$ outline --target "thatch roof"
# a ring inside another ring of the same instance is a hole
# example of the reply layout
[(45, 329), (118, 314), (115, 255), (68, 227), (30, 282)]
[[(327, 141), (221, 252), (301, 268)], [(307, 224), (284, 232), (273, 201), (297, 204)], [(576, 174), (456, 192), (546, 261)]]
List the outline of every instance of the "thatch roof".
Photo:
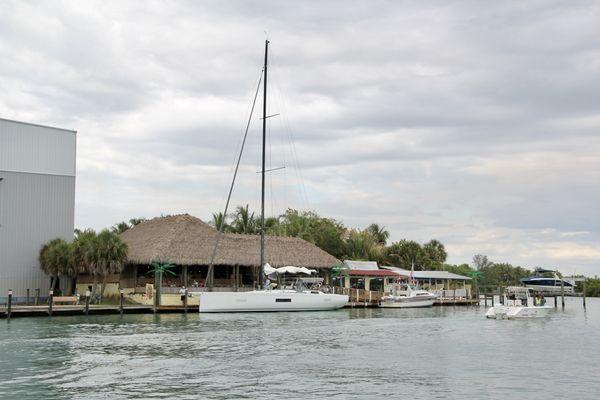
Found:
[[(187, 214), (173, 216), (160, 217), (145, 221), (122, 233), (120, 237), (129, 246), (128, 259), (130, 263), (147, 264), (159, 260), (181, 265), (209, 265), (217, 234), (217, 230), (197, 218)], [(276, 267), (291, 265), (300, 267), (329, 268), (340, 263), (336, 258), (311, 243), (299, 238), (291, 237), (265, 236), (265, 261)], [(214, 264), (219, 265), (259, 266), (260, 260), (260, 236), (224, 233), (221, 237)]]

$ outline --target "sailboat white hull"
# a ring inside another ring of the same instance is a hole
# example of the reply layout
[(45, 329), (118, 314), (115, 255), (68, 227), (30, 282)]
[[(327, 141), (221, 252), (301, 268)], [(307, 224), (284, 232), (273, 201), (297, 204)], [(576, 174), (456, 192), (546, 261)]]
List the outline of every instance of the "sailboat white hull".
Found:
[(309, 311), (332, 310), (341, 308), (348, 303), (348, 296), (311, 291), (275, 290), (266, 290), (262, 291), (236, 292), (204, 292), (199, 295), (199, 312), (204, 313), (235, 312), (259, 312), (282, 311)]

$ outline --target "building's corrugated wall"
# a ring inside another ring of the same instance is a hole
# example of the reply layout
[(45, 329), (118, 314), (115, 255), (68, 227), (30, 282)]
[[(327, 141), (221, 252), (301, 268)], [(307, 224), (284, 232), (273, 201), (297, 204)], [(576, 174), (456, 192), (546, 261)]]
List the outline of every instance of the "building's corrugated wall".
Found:
[(74, 131), (52, 128), (0, 119), (0, 171), (8, 171), (27, 172), (58, 175), (75, 176), (76, 135)]
[(39, 288), (43, 297), (48, 294), (50, 279), (40, 270), (37, 258), (42, 244), (56, 236), (72, 241), (74, 224), (75, 173), (75, 132), (0, 119), (0, 201), (0, 301), (5, 299), (8, 289), (13, 289), (15, 297), (24, 297), (29, 287), (32, 297)]

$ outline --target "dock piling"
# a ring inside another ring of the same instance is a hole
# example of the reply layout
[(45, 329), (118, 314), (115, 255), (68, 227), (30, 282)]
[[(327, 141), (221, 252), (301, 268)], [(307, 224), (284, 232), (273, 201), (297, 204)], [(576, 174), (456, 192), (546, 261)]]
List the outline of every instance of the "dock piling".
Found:
[(53, 290), (51, 290), (49, 291), (48, 306), (48, 315), (51, 316), (52, 316), (53, 309), (52, 311), (53, 305)]
[(89, 290), (86, 290), (85, 297), (85, 314), (87, 315), (89, 314), (89, 310), (90, 298), (91, 294)]
[(28, 287), (26, 290), (26, 305), (29, 305), (30, 301), (30, 290)]
[(40, 290), (38, 287), (35, 291), (35, 301), (34, 305), (37, 306), (39, 304)]
[(188, 310), (188, 291), (187, 286), (184, 290), (184, 313), (187, 314)]
[(7, 312), (7, 319), (10, 320), (12, 308), (12, 293), (13, 295), (12, 289), (9, 289), (8, 292)]
[(561, 302), (562, 308), (564, 311), (565, 306), (564, 291), (564, 279), (563, 281), (561, 277)]
[(583, 280), (583, 297), (582, 295), (583, 301), (583, 307), (585, 311), (586, 309), (586, 282), (587, 281)]
[(558, 306), (558, 298), (555, 294), (554, 299), (554, 304), (555, 310)]
[(124, 296), (124, 290), (122, 289), (120, 289), (119, 310), (119, 312), (122, 316), (123, 312)]

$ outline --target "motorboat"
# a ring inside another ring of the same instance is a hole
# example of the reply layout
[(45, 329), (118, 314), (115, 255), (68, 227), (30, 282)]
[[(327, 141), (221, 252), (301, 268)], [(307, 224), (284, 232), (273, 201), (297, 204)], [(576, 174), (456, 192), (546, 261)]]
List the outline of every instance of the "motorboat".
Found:
[[(556, 275), (555, 271), (536, 269), (536, 275), (521, 279), (521, 283), (526, 287), (530, 288), (537, 292), (556, 294), (563, 292), (566, 294), (574, 294), (574, 284), (569, 281), (561, 279)], [(541, 275), (543, 273), (552, 273), (554, 277), (549, 277)]]
[(408, 283), (397, 283), (391, 285), (390, 292), (389, 294), (382, 297), (379, 303), (379, 307), (386, 308), (410, 308), (431, 307), (438, 296), (425, 290), (420, 289), (416, 286)]
[[(316, 284), (308, 285), (300, 278), (296, 279), (294, 284), (287, 286), (280, 279), (283, 274), (302, 274), (309, 275), (316, 274), (316, 270), (301, 267), (289, 266), (273, 268), (265, 261), (265, 218), (264, 214), (265, 194), (265, 163), (267, 107), (267, 81), (269, 40), (265, 44), (265, 54), (262, 74), (263, 92), (262, 142), (261, 199), (260, 260), (259, 265), (259, 290), (236, 292), (219, 292), (211, 290), (214, 276), (214, 260), (218, 248), (220, 235), (223, 230), (224, 218), (219, 229), (209, 267), (207, 281), (211, 283), (207, 291), (201, 292), (199, 296), (199, 313), (229, 312), (301, 311), (335, 310), (344, 307), (348, 302), (350, 296), (323, 292)], [(226, 215), (246, 139), (245, 135), (244, 137), (223, 215)], [(246, 136), (252, 116), (251, 111), (246, 130)], [(255, 102), (260, 86), (260, 81), (254, 99)]]
[(537, 318), (542, 318), (548, 316), (549, 312), (553, 307), (545, 304), (545, 299), (540, 295), (536, 295), (535, 298), (531, 296), (532, 289), (525, 287), (516, 286), (514, 287), (507, 287), (505, 290), (502, 303), (491, 307), (486, 313), (486, 318), (493, 319), (514, 319)]

